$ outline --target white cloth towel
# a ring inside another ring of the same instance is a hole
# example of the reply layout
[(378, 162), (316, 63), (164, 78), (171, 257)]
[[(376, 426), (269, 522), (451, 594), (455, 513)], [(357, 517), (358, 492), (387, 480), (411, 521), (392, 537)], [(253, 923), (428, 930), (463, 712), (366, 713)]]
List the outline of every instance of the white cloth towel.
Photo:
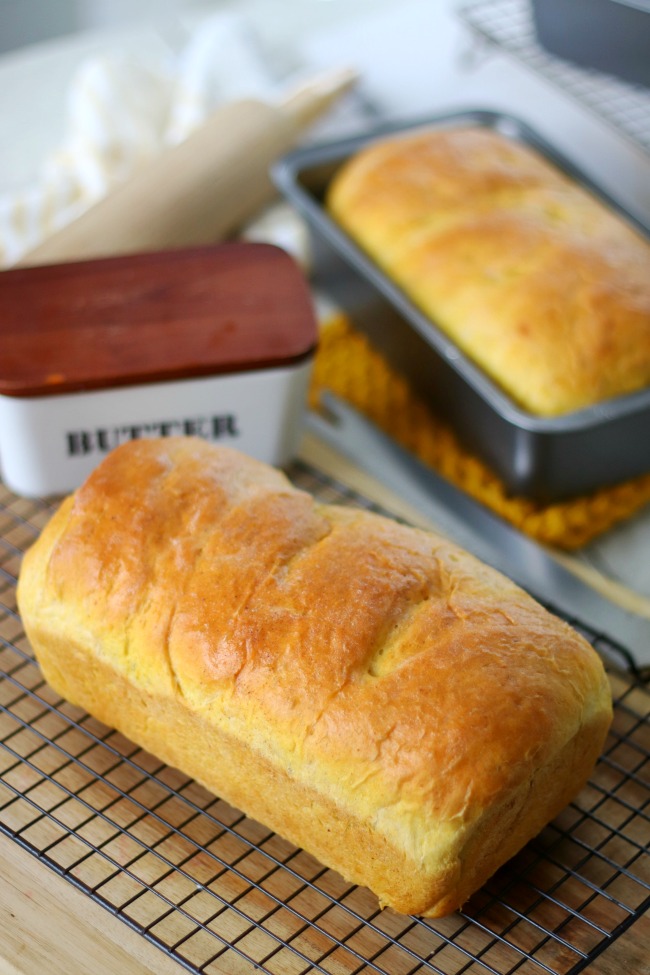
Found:
[(215, 13), (197, 25), (177, 51), (158, 43), (135, 54), (114, 47), (79, 64), (67, 93), (66, 128), (58, 145), (43, 159), (34, 181), (0, 194), (0, 266), (7, 267), (51, 233), (68, 223), (166, 147), (182, 141), (217, 105), (239, 97), (269, 97), (277, 87), (269, 75), (246, 22), (232, 13)]

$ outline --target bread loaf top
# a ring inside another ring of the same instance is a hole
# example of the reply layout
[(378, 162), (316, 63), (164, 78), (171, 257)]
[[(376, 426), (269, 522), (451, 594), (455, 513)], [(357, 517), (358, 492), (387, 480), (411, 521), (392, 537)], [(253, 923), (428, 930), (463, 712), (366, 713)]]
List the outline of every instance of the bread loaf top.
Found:
[(650, 243), (626, 221), (531, 148), (486, 128), (459, 126), (415, 131), (371, 142), (341, 166), (328, 189), (327, 205), (337, 221), (443, 331), (522, 408), (537, 416), (559, 416), (650, 385)]
[[(586, 723), (594, 726), (596, 760), (612, 712), (604, 668), (590, 644), (507, 579), (439, 536), (364, 511), (316, 503), (310, 495), (292, 486), (283, 474), (228, 448), (216, 448), (196, 439), (139, 440), (118, 448), (62, 506), (25, 558), (19, 586), (20, 607), (27, 625), (54, 644), (71, 636), (150, 695), (180, 699), (209, 723), (249, 742), (254, 750), (295, 779), (326, 794), (340, 809), (371, 824), (419, 860), (458, 850), (468, 830), (490, 808), (532, 781)], [(120, 728), (120, 698), (114, 700), (114, 724)]]

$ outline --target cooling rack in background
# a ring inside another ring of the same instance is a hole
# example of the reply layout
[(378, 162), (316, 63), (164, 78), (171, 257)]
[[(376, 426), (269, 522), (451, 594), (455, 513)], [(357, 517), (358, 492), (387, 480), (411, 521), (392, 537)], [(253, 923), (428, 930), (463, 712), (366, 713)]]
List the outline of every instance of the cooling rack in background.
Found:
[[(610, 674), (616, 703), (614, 724), (603, 756), (582, 794), (471, 901), (465, 911), (443, 920), (429, 921), (381, 910), (366, 890), (346, 884), (339, 876), (84, 713), (61, 700), (43, 682), (16, 613), (15, 586), (21, 555), (52, 513), (52, 504), (18, 498), (0, 485), (0, 831), (193, 973), (240, 975), (261, 971), (278, 975), (336, 975), (437, 973), (441, 975), (576, 975), (650, 907), (650, 693), (641, 683), (612, 665)], [(294, 481), (325, 500), (375, 506), (301, 463), (289, 471)], [(596, 646), (601, 638), (581, 627)]]
[(481, 39), (511, 54), (568, 93), (589, 109), (612, 125), (622, 134), (644, 149), (650, 149), (650, 90), (643, 86), (631, 84), (610, 75), (578, 66), (550, 54), (539, 45), (534, 30), (530, 0), (471, 0), (461, 3), (458, 14)]

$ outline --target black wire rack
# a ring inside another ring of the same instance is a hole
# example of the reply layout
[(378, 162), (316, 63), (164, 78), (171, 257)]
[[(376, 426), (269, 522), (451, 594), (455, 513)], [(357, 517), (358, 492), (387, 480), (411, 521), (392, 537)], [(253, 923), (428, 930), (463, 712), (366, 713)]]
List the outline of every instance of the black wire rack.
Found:
[(537, 41), (533, 21), (530, 0), (466, 0), (459, 8), (459, 15), (479, 39), (500, 50), (507, 52), (549, 80), (618, 130), (625, 137), (644, 149), (650, 149), (650, 90), (644, 86), (632, 84), (598, 70), (581, 67), (548, 53)]
[[(289, 975), (317, 972), (332, 975), (437, 973), (441, 975), (576, 975), (650, 907), (650, 695), (642, 681), (613, 663), (612, 647), (582, 624), (581, 630), (606, 657), (615, 701), (615, 718), (606, 748), (589, 783), (576, 800), (459, 912), (442, 920), (427, 920), (380, 909), (370, 892), (351, 885), (313, 859), (59, 697), (45, 684), (26, 640), (16, 608), (15, 589), (21, 556), (51, 515), (55, 501), (18, 499), (0, 484), (0, 831), (192, 972)], [(301, 462), (289, 471), (294, 481), (325, 500), (377, 507)]]

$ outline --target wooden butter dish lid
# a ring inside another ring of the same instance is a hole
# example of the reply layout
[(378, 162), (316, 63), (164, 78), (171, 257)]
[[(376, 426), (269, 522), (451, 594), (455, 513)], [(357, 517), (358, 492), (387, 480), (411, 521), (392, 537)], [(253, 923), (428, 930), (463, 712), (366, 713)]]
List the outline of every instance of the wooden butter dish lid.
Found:
[(35, 397), (290, 366), (313, 355), (317, 341), (317, 326), (309, 287), (297, 264), (285, 251), (271, 244), (242, 242), (46, 266), (11, 269), (0, 273), (0, 396)]

